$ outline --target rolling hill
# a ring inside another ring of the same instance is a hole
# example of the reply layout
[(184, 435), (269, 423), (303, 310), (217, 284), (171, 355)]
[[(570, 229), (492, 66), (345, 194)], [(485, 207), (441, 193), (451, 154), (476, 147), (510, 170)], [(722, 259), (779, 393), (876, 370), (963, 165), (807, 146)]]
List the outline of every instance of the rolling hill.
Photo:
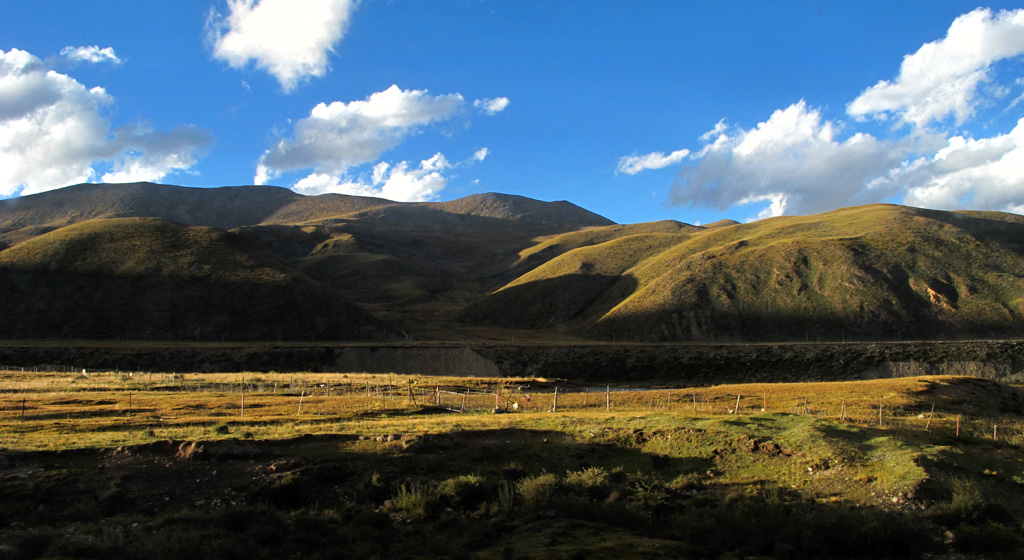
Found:
[(184, 225), (157, 218), (96, 219), (60, 228), (0, 252), (0, 302), (5, 320), (0, 323), (0, 336), (7, 338), (53, 337), (96, 338), (239, 340), (302, 339), (387, 339), (397, 337), (395, 332), (345, 298), (340, 292), (305, 276), (278, 257), (236, 235), (212, 228)]
[[(612, 222), (567, 202), (543, 202), (521, 197), (490, 193), (442, 203), (399, 203), (382, 199), (341, 195), (306, 197), (278, 187), (230, 187), (207, 189), (140, 183), (119, 185), (85, 184), (0, 202), (0, 301), (6, 321), (0, 329), (0, 337), (85, 337), (342, 340), (401, 337), (455, 302), (497, 287), (486, 277), (502, 273), (520, 250), (533, 244), (538, 237)], [(387, 327), (374, 314), (390, 319)], [(427, 308), (408, 311), (411, 304)]]
[(5, 320), (0, 337), (52, 336), (154, 338), (339, 340), (503, 338), (529, 330), (538, 341), (552, 336), (621, 341), (806, 340), (982, 337), (1024, 334), (1024, 216), (994, 212), (942, 212), (890, 205), (868, 205), (812, 216), (780, 217), (747, 224), (725, 221), (701, 227), (674, 221), (619, 225), (572, 204), (491, 193), (434, 203), (408, 203), (336, 194), (308, 197), (278, 187), (191, 188), (140, 183), (120, 185), (78, 185), (27, 197), (0, 201), (0, 302)]
[(981, 336), (1024, 332), (1024, 217), (996, 212), (942, 212), (890, 205), (869, 205), (812, 216), (774, 218), (753, 223), (668, 233), (628, 235), (563, 252), (464, 310), (466, 320), (510, 327), (529, 328), (559, 324), (593, 338), (627, 340), (764, 340), (857, 337), (892, 337)]

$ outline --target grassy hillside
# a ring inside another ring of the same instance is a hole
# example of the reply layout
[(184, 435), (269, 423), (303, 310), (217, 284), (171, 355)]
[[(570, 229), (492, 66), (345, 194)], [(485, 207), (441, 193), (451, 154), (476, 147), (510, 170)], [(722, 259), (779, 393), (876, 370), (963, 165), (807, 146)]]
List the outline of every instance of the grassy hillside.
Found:
[(22, 338), (35, 337), (232, 339), (236, 340), (285, 338), (379, 339), (391, 335), (380, 322), (345, 299), (340, 292), (307, 278), (284, 261), (238, 236), (211, 228), (188, 226), (154, 218), (115, 218), (89, 221), (61, 228), (0, 252), (0, 297), (5, 311), (0, 336)]
[(575, 293), (574, 284), (583, 284), (587, 302), (559, 319), (593, 337), (650, 340), (711, 340), (714, 336), (746, 339), (935, 336), (1024, 332), (1024, 263), (1020, 240), (1024, 234), (1024, 220), (1019, 216), (992, 212), (950, 213), (887, 205), (870, 205), (813, 216), (775, 218), (749, 224), (723, 226), (666, 236), (636, 236), (628, 249), (615, 251), (616, 243), (571, 249), (510, 283), (466, 314), (469, 319), (491, 324), (510, 324), (509, 317), (538, 299), (552, 301)]
[[(23, 288), (43, 293), (41, 271), (57, 270), (78, 275), (134, 277), (136, 283), (150, 284), (158, 279), (186, 283), (223, 281), (218, 275), (244, 276), (273, 271), (336, 296), (343, 293), (387, 316), (401, 318), (401, 328), (415, 331), (424, 323), (436, 323), (437, 315), (449, 315), (465, 301), (500, 285), (498, 278), (517, 258), (518, 252), (535, 243), (534, 239), (586, 227), (605, 226), (612, 222), (567, 202), (543, 202), (522, 197), (489, 193), (439, 203), (402, 203), (376, 198), (332, 194), (308, 197), (277, 187), (237, 187), (198, 189), (141, 183), (116, 185), (82, 185), (0, 202), (0, 247), (8, 270), (32, 270), (33, 280), (20, 277)], [(201, 242), (210, 251), (212, 246), (195, 238), (195, 230), (175, 241), (137, 223), (121, 221), (105, 222), (103, 234), (83, 223), (100, 218), (157, 218), (188, 226), (207, 226), (238, 235), (219, 238), (245, 242), (246, 250), (277, 256), (272, 267), (247, 268), (235, 259), (236, 245), (222, 246), (203, 271), (195, 267), (194, 256), (175, 244)], [(49, 307), (75, 308), (78, 297), (73, 290), (50, 290), (51, 305), (19, 306), (20, 313), (49, 313)], [(304, 327), (310, 335), (343, 338), (349, 334), (331, 335), (321, 328)], [(14, 331), (25, 334), (56, 331), (25, 327)], [(260, 326), (272, 339), (277, 337), (277, 325)], [(122, 310), (143, 305), (141, 300), (109, 308)], [(24, 325), (51, 324), (25, 315)], [(80, 238), (88, 231), (89, 250), (82, 250)], [(127, 229), (115, 243), (114, 226)], [(268, 278), (255, 281), (261, 286), (278, 284)], [(145, 289), (122, 292), (133, 298)], [(112, 336), (105, 331), (91, 336)]]
[[(561, 324), (583, 313), (618, 282), (624, 272), (648, 256), (656, 253), (677, 242), (677, 235), (660, 233), (650, 233), (628, 236), (569, 251), (560, 258), (556, 258), (523, 275), (480, 302), (471, 305), (461, 314), (464, 320), (508, 327), (543, 328)], [(578, 241), (583, 235), (567, 234), (558, 238), (568, 238), (569, 242)], [(605, 232), (592, 232), (598, 240)]]
[(518, 270), (528, 270), (536, 266), (573, 249), (596, 245), (622, 237), (633, 235), (653, 233), (690, 233), (702, 230), (703, 228), (671, 220), (653, 222), (588, 228), (584, 230), (565, 233), (554, 236), (524, 250), (519, 253), (519, 258), (513, 266)]
[[(277, 187), (188, 188), (141, 183), (122, 185), (82, 185), (0, 202), (0, 253), (6, 285), (30, 291), (36, 304), (18, 304), (20, 312), (48, 314), (51, 309), (77, 309), (80, 291), (64, 287), (64, 277), (132, 279), (137, 288), (121, 290), (121, 295), (139, 300), (103, 306), (128, 312), (148, 304), (146, 284), (176, 281), (175, 292), (196, 288), (193, 284), (271, 286), (298, 285), (368, 306), (414, 338), (507, 338), (524, 329), (567, 336), (628, 341), (807, 340), (981, 337), (1024, 334), (1024, 216), (989, 212), (940, 212), (888, 205), (870, 205), (813, 216), (781, 217), (743, 225), (726, 220), (698, 227), (670, 220), (621, 226), (567, 202), (543, 202), (517, 196), (488, 193), (445, 202), (400, 203), (377, 198), (336, 195), (305, 197)], [(65, 332), (64, 322), (25, 315), (17, 332), (33, 332), (29, 325), (50, 325), (45, 332)], [(335, 328), (294, 326), (296, 338), (304, 328), (312, 339)], [(246, 335), (274, 333), (276, 328), (265, 324)], [(104, 336), (124, 336), (125, 328), (106, 328)], [(172, 221), (184, 229), (165, 236)], [(198, 266), (199, 247), (209, 262)], [(18, 303), (15, 291), (0, 297)], [(98, 225), (97, 218), (124, 219)]]

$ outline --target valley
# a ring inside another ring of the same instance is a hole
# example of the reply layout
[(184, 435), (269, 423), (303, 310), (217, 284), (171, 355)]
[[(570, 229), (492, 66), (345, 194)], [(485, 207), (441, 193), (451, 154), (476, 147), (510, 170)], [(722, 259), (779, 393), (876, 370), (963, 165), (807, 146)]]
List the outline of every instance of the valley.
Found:
[(671, 221), (619, 225), (568, 202), (546, 202), (492, 193), (432, 204), (339, 195), (305, 197), (277, 187), (192, 188), (137, 183), (79, 185), (0, 203), (0, 557), (211, 558), (335, 557), (570, 558), (1018, 558), (1021, 552), (1024, 421), (1024, 217), (996, 212), (942, 212), (892, 205), (860, 206), (822, 214), (700, 226)]

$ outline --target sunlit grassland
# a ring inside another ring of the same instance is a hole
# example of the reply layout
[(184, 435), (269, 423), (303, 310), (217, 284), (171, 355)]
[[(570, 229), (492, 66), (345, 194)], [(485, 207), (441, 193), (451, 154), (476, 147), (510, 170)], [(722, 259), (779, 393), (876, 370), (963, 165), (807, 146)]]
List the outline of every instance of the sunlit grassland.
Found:
[[(724, 558), (722, 551), (753, 550), (762, 558), (919, 557), (920, 551), (960, 550), (1018, 558), (1024, 468), (1021, 389), (973, 377), (931, 376), (844, 382), (724, 385), (708, 387), (622, 387), (577, 385), (561, 379), (509, 379), (325, 373), (140, 374), (132, 372), (24, 373), (0, 372), (0, 447), (9, 517), (32, 521), (0, 527), (0, 541), (25, 550), (73, 551), (84, 542), (93, 550), (168, 549), (181, 558), (184, 543), (202, 539), (228, 550), (246, 538), (284, 554), (310, 541), (362, 557), (441, 557), (462, 549), (479, 558), (535, 557), (538, 550), (561, 551), (546, 557)], [(68, 537), (68, 519), (82, 529)], [(833, 539), (820, 552), (822, 533)], [(121, 528), (108, 535), (100, 525)]]
[(640, 418), (647, 427), (699, 422), (743, 422), (753, 416), (767, 427), (775, 417), (790, 415), (831, 422), (840, 427), (870, 427), (897, 438), (926, 432), (955, 437), (975, 437), (1022, 442), (1020, 415), (1006, 414), (1021, 398), (1016, 389), (964, 377), (924, 377), (842, 382), (724, 385), (709, 387), (583, 387), (554, 379), (437, 377), (354, 373), (200, 373), (178, 374), (113, 372), (87, 373), (0, 372), (0, 447), (25, 450), (115, 446), (168, 439), (186, 440), (234, 437), (277, 439), (320, 433), (441, 433), (468, 429), (531, 428), (617, 425)]

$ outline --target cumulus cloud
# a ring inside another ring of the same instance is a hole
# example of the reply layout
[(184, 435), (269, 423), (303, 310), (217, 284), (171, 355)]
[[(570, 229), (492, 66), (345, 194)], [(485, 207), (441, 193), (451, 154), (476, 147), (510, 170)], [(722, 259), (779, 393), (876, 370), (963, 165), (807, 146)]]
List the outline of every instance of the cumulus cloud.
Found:
[(112, 47), (101, 48), (94, 45), (92, 46), (77, 47), (67, 46), (61, 50), (60, 55), (71, 61), (76, 62), (100, 63), (107, 62), (118, 65), (123, 62), (116, 54)]
[(48, 68), (40, 59), (25, 51), (14, 49), (5, 53), (0, 50), (0, 196), (27, 195), (94, 179), (98, 176), (97, 166), (113, 166), (114, 170), (103, 177), (130, 177), (134, 180), (159, 180), (172, 171), (186, 170), (194, 164), (198, 153), (213, 141), (207, 131), (191, 126), (180, 127), (168, 132), (153, 131), (141, 126), (121, 127), (112, 131), (110, 123), (102, 112), (113, 103), (113, 98), (101, 87), (88, 88), (70, 77)]
[[(777, 111), (753, 128), (730, 127), (722, 120), (701, 137), (703, 148), (689, 156), (695, 162), (682, 170), (670, 194), (669, 205), (704, 206), (722, 210), (738, 205), (763, 204), (755, 219), (791, 213), (811, 213), (884, 200), (937, 209), (985, 209), (1018, 212), (1024, 210), (1024, 118), (1018, 121), (1011, 132), (976, 138), (963, 128), (981, 104), (1004, 104), (1003, 115), (1018, 105), (1024, 96), (1010, 96), (1024, 81), (1020, 77), (1007, 84), (997, 83), (996, 63), (1024, 54), (1024, 10), (997, 12), (980, 8), (955, 19), (944, 38), (927, 44), (905, 57), (895, 81), (883, 81), (867, 89), (846, 106), (846, 113), (856, 119), (849, 123), (824, 119), (820, 109), (810, 107), (803, 101)], [(910, 132), (900, 136), (900, 126), (893, 127), (893, 138), (881, 139), (852, 129), (868, 117), (912, 125)]]
[(498, 98), (486, 99), (478, 99), (474, 101), (473, 106), (485, 112), (489, 115), (493, 115), (504, 110), (509, 105), (510, 101), (507, 97), (496, 97)]
[(257, 169), (256, 182), (262, 184), (285, 171), (314, 167), (317, 175), (342, 176), (349, 168), (376, 160), (386, 151), (398, 145), (408, 136), (427, 124), (448, 119), (455, 115), (464, 104), (464, 99), (458, 93), (431, 97), (426, 90), (402, 90), (394, 85), (384, 91), (375, 93), (362, 101), (322, 103), (313, 108), (309, 116), (296, 122), (293, 139), (282, 139), (262, 156)]
[(452, 167), (443, 154), (438, 153), (428, 159), (421, 161), (419, 167), (410, 169), (409, 162), (403, 161), (393, 166), (385, 162), (381, 162), (374, 166), (372, 174), (369, 178), (354, 178), (321, 173), (313, 173), (298, 181), (293, 187), (296, 192), (307, 195), (317, 195), (331, 193), (378, 197), (396, 201), (413, 202), (434, 200), (440, 191), (446, 187), (448, 179), (443, 172)]
[(213, 142), (209, 131), (192, 125), (183, 125), (166, 132), (155, 131), (144, 125), (136, 125), (114, 129), (113, 139), (108, 142), (105, 151), (113, 164), (113, 169), (101, 177), (101, 181), (117, 183), (123, 182), (156, 181), (173, 172), (188, 169), (197, 163), (197, 149)]
[(994, 209), (1020, 213), (1024, 208), (1024, 119), (1020, 119), (1012, 132), (983, 139), (974, 139), (957, 136), (950, 138), (945, 146), (930, 157), (923, 157), (907, 162), (880, 181), (893, 184), (907, 192), (904, 202), (910, 205), (941, 209)]
[(682, 149), (673, 152), (666, 156), (663, 152), (654, 152), (640, 156), (628, 156), (620, 158), (617, 168), (617, 172), (633, 175), (645, 170), (658, 169), (681, 162), (691, 152), (687, 149)]
[(893, 194), (894, 184), (875, 182), (913, 152), (935, 142), (936, 138), (927, 136), (895, 142), (879, 140), (867, 134), (856, 133), (843, 140), (838, 140), (838, 125), (821, 117), (820, 109), (809, 108), (803, 100), (775, 113), (752, 129), (717, 127), (706, 135), (707, 143), (694, 155), (696, 165), (684, 168), (670, 193), (670, 204), (704, 206), (723, 210), (737, 204), (772, 201), (770, 215), (778, 215), (782, 212), (813, 213), (882, 199)]
[(895, 115), (901, 121), (921, 127), (932, 121), (940, 121), (953, 113), (957, 124), (962, 124), (972, 115), (976, 104), (975, 96), (980, 83), (990, 79), (990, 66), (999, 60), (1019, 56), (1024, 52), (1024, 9), (994, 13), (989, 10), (980, 8), (954, 19), (945, 38), (924, 45), (914, 53), (906, 56), (901, 65), (898, 77), (892, 82), (884, 80), (869, 88), (848, 105), (847, 113), (856, 118), (872, 117), (882, 119)]
[(353, 0), (306, 0), (299, 2), (288, 0), (227, 0), (228, 12), (225, 16), (212, 9), (207, 21), (207, 33), (214, 57), (237, 69), (243, 68), (251, 62), (275, 77), (287, 94), (309, 78), (323, 76), (328, 70), (328, 57), (344, 35), (350, 17), (357, 3)]
[(488, 156), (489, 152), (488, 148), (486, 147), (477, 150), (473, 155), (471, 160), (481, 162)]

